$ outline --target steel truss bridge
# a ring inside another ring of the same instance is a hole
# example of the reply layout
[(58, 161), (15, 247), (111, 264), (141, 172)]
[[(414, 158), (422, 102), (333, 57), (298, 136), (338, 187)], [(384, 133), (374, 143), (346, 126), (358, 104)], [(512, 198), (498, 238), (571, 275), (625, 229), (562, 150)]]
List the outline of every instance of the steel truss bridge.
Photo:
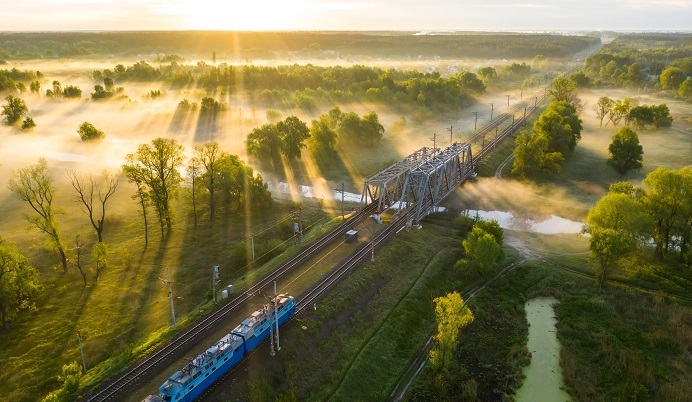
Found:
[[(377, 204), (377, 213), (392, 207), (409, 211), (409, 223), (415, 224), (438, 207), (440, 202), (465, 181), (475, 175), (474, 171), (477, 163), (485, 156), (496, 148), (497, 144), (520, 129), (524, 124), (527, 117), (544, 100), (545, 96), (536, 99), (533, 105), (523, 102), (515, 105), (506, 113), (501, 114), (487, 126), (477, 131), (464, 143), (455, 142), (443, 149), (424, 147), (379, 172), (365, 181), (361, 198), (361, 202)], [(481, 150), (472, 155), (471, 143), (482, 138)], [(512, 123), (499, 133), (499, 126), (511, 118)], [(495, 131), (494, 139), (491, 132), (494, 127)], [(486, 135), (492, 138), (486, 142)], [(515, 118), (516, 113), (520, 114), (520, 118)]]

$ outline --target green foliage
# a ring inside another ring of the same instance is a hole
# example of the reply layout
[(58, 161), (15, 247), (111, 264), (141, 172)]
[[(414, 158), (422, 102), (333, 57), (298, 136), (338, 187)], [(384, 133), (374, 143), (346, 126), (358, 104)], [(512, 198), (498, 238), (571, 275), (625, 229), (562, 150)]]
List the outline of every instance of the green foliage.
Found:
[(599, 126), (602, 127), (604, 118), (610, 114), (612, 109), (614, 106), (615, 102), (611, 99), (606, 96), (602, 96), (593, 107), (593, 109), (596, 113), (596, 114), (599, 119)]
[(488, 233), (480, 227), (474, 226), (471, 232), (462, 243), (464, 249), (466, 253), (466, 257), (458, 261), (456, 265), (457, 269), (461, 269), (467, 277), (475, 277), (489, 272), (496, 268), (502, 252), (501, 247), (497, 242), (492, 234)]
[(186, 111), (193, 111), (197, 109), (197, 103), (189, 101), (189, 100), (185, 98), (179, 102), (177, 106), (177, 110)]
[(105, 90), (103, 86), (99, 85), (95, 85), (94, 87), (94, 91), (91, 95), (92, 99), (97, 100), (106, 99), (111, 97), (115, 94), (114, 92)]
[(633, 122), (638, 128), (642, 128), (648, 125), (652, 125), (657, 128), (664, 127), (670, 127), (672, 124), (672, 117), (666, 104), (662, 104), (658, 105), (652, 105), (650, 106), (644, 105), (631, 108), (627, 116), (629, 121)]
[(89, 141), (102, 140), (105, 138), (105, 133), (101, 130), (97, 129), (94, 125), (88, 122), (83, 122), (79, 127), (77, 131), (80, 136), (81, 140), (87, 142)]
[(485, 84), (473, 73), (468, 71), (459, 74), (455, 77), (458, 81), (461, 88), (466, 91), (475, 94), (483, 94), (486, 88)]
[(336, 129), (340, 143), (345, 143), (353, 145), (365, 146), (366, 145), (370, 146), (379, 144), (383, 136), (384, 128), (380, 123), (377, 113), (373, 112), (368, 113), (361, 119), (359, 115), (354, 112), (350, 112), (342, 115), (339, 123)]
[(4, 116), (5, 124), (8, 125), (12, 125), (21, 120), (22, 118), (28, 111), (27, 105), (23, 99), (16, 97), (12, 95), (7, 95), (5, 99), (7, 103), (2, 106), (2, 111), (0, 115)]
[(487, 66), (489, 67), (483, 67), (479, 68), (477, 72), (480, 77), (484, 80), (489, 80), (497, 76), (497, 71), (492, 67)]
[(517, 64), (519, 63), (512, 63), (512, 64), (504, 67), (500, 69), (500, 74), (508, 76), (514, 79), (522, 79), (528, 76), (531, 72), (531, 67), (525, 63)]
[(276, 126), (281, 142), (281, 153), (286, 156), (289, 160), (294, 158), (301, 159), (301, 149), (306, 147), (305, 141), (310, 137), (310, 133), (306, 123), (302, 121), (296, 116), (289, 116), (283, 121), (278, 122)]
[(666, 89), (674, 90), (678, 90), (681, 84), (686, 80), (687, 76), (680, 68), (669, 66), (662, 71), (659, 78), (661, 84), (661, 88)]
[(585, 74), (582, 70), (578, 70), (569, 76), (569, 80), (573, 82), (575, 88), (586, 88), (590, 86), (591, 86), (591, 79), (585, 75)]
[(532, 176), (541, 171), (548, 172), (559, 172), (564, 158), (560, 152), (550, 152), (548, 148), (549, 144), (549, 140), (543, 133), (533, 133), (522, 129), (515, 141), (513, 169), (511, 173), (525, 179)]
[(610, 157), (607, 162), (609, 166), (613, 167), (620, 175), (624, 175), (628, 171), (641, 169), (643, 157), (643, 148), (640, 144), (637, 134), (633, 130), (628, 127), (622, 127), (613, 137), (612, 142), (609, 146)]
[(492, 235), (495, 241), (498, 245), (502, 246), (504, 238), (503, 230), (500, 226), (497, 220), (493, 219), (489, 220), (479, 220), (474, 223), (474, 227), (479, 228), (488, 233)]
[(66, 98), (81, 98), (82, 94), (82, 90), (79, 87), (71, 85), (67, 85), (63, 90), (62, 95)]
[(261, 160), (270, 160), (277, 163), (280, 161), (281, 145), (281, 139), (276, 124), (265, 124), (260, 127), (254, 128), (248, 136), (245, 142), (246, 149), (249, 155), (253, 155)]
[(82, 374), (82, 368), (76, 361), (69, 364), (63, 365), (61, 375), (58, 376), (58, 380), (62, 382), (61, 388), (52, 392), (45, 397), (41, 402), (66, 402), (74, 400), (77, 395), (77, 391), (79, 390)]
[(575, 85), (574, 81), (564, 77), (558, 77), (553, 80), (551, 87), (548, 92), (552, 97), (554, 102), (566, 102), (571, 104), (576, 107), (580, 107), (581, 100), (577, 96), (575, 89)]
[(678, 95), (682, 98), (686, 100), (692, 98), (692, 78), (688, 78), (681, 84), (678, 90)]
[(533, 125), (533, 131), (537, 134), (545, 137), (548, 141), (547, 152), (558, 152), (565, 156), (573, 148), (576, 143), (576, 139), (574, 138), (572, 128), (562, 115), (557, 111), (553, 109), (549, 109), (542, 113)]
[(26, 132), (33, 131), (33, 130), (37, 125), (34, 120), (30, 117), (26, 117), (23, 121), (21, 126), (21, 130)]
[(390, 125), (389, 130), (392, 134), (397, 135), (402, 133), (406, 130), (407, 126), (407, 122), (406, 117), (402, 115), (399, 119), (396, 120)]
[(448, 366), (452, 359), (452, 354), (457, 345), (460, 330), (473, 321), (474, 317), (470, 309), (465, 305), (463, 300), (458, 292), (452, 292), (445, 296), (439, 297), (434, 299), (435, 307), (435, 315), (437, 326), (437, 332), (434, 338), (437, 342), (436, 346), (430, 351), (430, 361), (433, 367), (438, 370), (442, 369)]
[(4, 329), (8, 330), (10, 327), (10, 323), (18, 314), (22, 310), (36, 310), (35, 298), (42, 289), (39, 277), (39, 273), (37, 269), (28, 265), (28, 261), (26, 257), (18, 251), (15, 245), (6, 243), (0, 238), (0, 312)]
[(152, 202), (157, 212), (162, 236), (165, 237), (164, 227), (170, 232), (172, 228), (172, 215), (171, 200), (177, 197), (182, 179), (179, 170), (183, 165), (184, 157), (184, 148), (173, 139), (155, 138), (151, 145), (145, 144), (140, 145), (135, 153), (126, 155), (126, 162), (123, 166), (123, 172), (131, 182), (140, 183), (146, 187), (148, 197)]
[(336, 131), (332, 127), (332, 119), (327, 115), (321, 115), (318, 119), (311, 122), (310, 133), (310, 137), (308, 140), (308, 147), (314, 157), (317, 161), (325, 162), (331, 157), (335, 155), (338, 135)]

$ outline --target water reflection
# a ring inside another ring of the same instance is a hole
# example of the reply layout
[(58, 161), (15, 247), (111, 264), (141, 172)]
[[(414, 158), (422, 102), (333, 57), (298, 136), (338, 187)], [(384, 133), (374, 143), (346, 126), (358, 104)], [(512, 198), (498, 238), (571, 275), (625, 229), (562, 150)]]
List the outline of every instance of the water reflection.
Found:
[(505, 211), (465, 210), (463, 214), (472, 218), (478, 217), (484, 220), (496, 220), (502, 228), (507, 229), (521, 231), (526, 231), (545, 234), (572, 233), (580, 233), (583, 224), (580, 222), (573, 221), (554, 215), (548, 215), (544, 217), (520, 216), (516, 213)]

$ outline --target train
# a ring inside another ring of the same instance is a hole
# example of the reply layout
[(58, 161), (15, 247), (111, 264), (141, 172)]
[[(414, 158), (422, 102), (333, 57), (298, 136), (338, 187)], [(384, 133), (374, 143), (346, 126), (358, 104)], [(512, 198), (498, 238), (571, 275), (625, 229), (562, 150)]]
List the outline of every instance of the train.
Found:
[(181, 401), (190, 402), (197, 398), (211, 385), (226, 373), (269, 336), (272, 324), (280, 326), (295, 314), (296, 304), (295, 298), (286, 294), (281, 294), (276, 297), (276, 303), (268, 303), (245, 319), (240, 324), (205, 351), (193, 359), (181, 369), (175, 372), (158, 390), (158, 395), (150, 395), (143, 401), (150, 402), (177, 402)]

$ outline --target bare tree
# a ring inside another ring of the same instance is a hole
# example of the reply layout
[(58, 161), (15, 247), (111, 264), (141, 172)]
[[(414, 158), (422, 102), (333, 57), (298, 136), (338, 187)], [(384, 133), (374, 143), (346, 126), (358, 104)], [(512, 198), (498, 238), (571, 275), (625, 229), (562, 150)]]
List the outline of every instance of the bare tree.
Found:
[(106, 213), (106, 204), (108, 200), (116, 191), (119, 181), (119, 176), (110, 174), (107, 170), (103, 170), (102, 175), (102, 180), (96, 182), (91, 174), (85, 175), (74, 170), (68, 172), (68, 177), (73, 187), (78, 193), (76, 201), (82, 203), (85, 207), (91, 223), (96, 231), (99, 242), (103, 242), (103, 232)]
[(77, 235), (75, 239), (76, 264), (79, 271), (83, 278), (85, 288), (87, 284), (86, 277), (87, 273), (86, 269), (82, 266), (81, 261), (81, 257), (85, 252), (84, 248), (85, 244), (81, 239), (80, 235)]
[(67, 272), (68, 269), (65, 248), (58, 230), (59, 225), (56, 216), (65, 212), (54, 207), (53, 202), (55, 190), (51, 173), (48, 169), (46, 159), (40, 158), (37, 164), (15, 171), (8, 184), (9, 189), (29, 204), (36, 214), (35, 215), (23, 214), (26, 219), (40, 230), (50, 236), (54, 246), (60, 255), (63, 271)]

